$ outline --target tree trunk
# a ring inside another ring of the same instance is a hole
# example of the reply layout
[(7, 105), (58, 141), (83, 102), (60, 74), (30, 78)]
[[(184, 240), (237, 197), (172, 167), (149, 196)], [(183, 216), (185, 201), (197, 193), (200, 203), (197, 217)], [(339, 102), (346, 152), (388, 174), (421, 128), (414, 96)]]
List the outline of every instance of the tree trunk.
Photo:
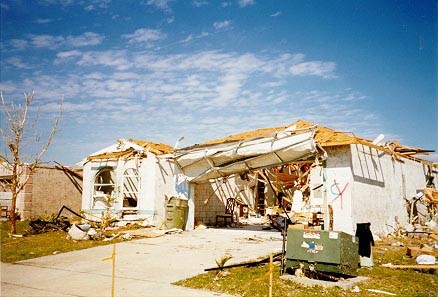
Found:
[(11, 187), (12, 199), (11, 204), (11, 208), (9, 216), (10, 226), (10, 233), (12, 234), (16, 234), (16, 207), (17, 197), (19, 193), (19, 180), (21, 177), (19, 173), (18, 175), (18, 165), (19, 167), (17, 158), (14, 158), (14, 162), (12, 170), (13, 176), (12, 174)]
[(12, 234), (16, 234), (16, 204), (17, 194), (15, 190), (13, 190), (12, 193), (12, 203), (9, 220), (10, 222), (10, 233)]

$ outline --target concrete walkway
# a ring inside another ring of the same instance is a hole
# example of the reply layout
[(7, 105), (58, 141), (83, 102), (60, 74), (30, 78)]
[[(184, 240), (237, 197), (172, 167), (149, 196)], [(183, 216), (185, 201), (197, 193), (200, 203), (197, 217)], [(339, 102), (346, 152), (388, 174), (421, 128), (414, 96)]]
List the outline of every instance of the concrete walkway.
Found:
[[(170, 285), (172, 283), (204, 272), (205, 268), (216, 267), (215, 259), (220, 259), (226, 252), (234, 256), (227, 264), (236, 263), (255, 259), (281, 250), (281, 236), (279, 232), (261, 231), (238, 229), (206, 229), (185, 232), (181, 234), (166, 235), (162, 237), (150, 238), (116, 244), (116, 278), (115, 282), (116, 296), (227, 296), (206, 291), (196, 290)], [(1, 263), (1, 296), (107, 296), (111, 296), (111, 261), (100, 261), (104, 258), (110, 257), (112, 252), (112, 245), (109, 245), (22, 261), (12, 264)]]

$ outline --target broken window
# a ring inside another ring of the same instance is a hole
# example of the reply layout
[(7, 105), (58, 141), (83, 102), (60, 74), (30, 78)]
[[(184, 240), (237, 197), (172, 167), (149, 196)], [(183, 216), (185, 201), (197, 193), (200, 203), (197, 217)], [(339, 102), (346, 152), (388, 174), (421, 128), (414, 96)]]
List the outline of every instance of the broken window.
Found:
[(140, 177), (137, 169), (133, 168), (129, 168), (125, 170), (123, 177), (123, 207), (126, 208), (133, 208), (137, 207), (138, 201), (138, 197), (140, 185)]
[(111, 167), (106, 167), (98, 171), (95, 178), (94, 182), (93, 201), (93, 208), (102, 209), (108, 208), (113, 206), (114, 202), (115, 194), (114, 192), (115, 188), (115, 170)]

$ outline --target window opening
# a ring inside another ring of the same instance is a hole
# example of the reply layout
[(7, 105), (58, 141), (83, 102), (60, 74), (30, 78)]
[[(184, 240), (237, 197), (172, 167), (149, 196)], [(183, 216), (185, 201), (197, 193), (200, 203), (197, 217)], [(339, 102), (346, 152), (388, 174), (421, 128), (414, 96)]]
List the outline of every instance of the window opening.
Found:
[(115, 172), (112, 167), (105, 167), (99, 171), (96, 175), (94, 182), (93, 201), (93, 208), (103, 209), (114, 206), (114, 199), (115, 195), (114, 191), (115, 187)]
[(133, 168), (129, 168), (124, 171), (123, 186), (123, 208), (136, 208), (138, 204), (138, 197), (140, 186), (140, 177), (137, 169)]

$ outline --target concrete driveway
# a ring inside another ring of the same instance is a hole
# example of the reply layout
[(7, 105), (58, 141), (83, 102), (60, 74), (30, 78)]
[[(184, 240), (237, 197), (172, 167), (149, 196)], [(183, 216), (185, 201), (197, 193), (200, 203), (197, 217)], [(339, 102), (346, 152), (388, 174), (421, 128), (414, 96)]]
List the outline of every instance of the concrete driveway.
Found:
[[(281, 236), (279, 232), (263, 231), (234, 228), (232, 229), (211, 229), (197, 230), (122, 243), (116, 244), (116, 265), (115, 296), (227, 296), (206, 291), (194, 290), (171, 285), (172, 283), (204, 272), (205, 268), (216, 267), (215, 259), (221, 258), (224, 254), (229, 253), (234, 257), (226, 264), (236, 263), (255, 259), (261, 256), (266, 256), (270, 253), (281, 251)], [(110, 257), (112, 252), (112, 245), (109, 245), (22, 261), (12, 264), (1, 263), (1, 296), (111, 296), (111, 261), (100, 261), (104, 258)]]

